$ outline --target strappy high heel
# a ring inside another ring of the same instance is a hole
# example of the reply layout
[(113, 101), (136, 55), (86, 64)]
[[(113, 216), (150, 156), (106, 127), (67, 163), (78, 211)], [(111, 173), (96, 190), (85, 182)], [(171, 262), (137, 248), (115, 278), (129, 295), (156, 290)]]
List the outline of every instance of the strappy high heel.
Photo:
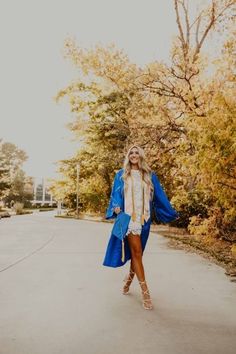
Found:
[[(126, 283), (123, 288), (123, 293), (124, 295), (128, 294), (129, 290), (129, 288), (133, 280), (135, 273), (135, 272), (130, 269), (129, 274), (125, 277), (123, 281), (126, 282)], [(130, 284), (127, 284), (128, 283)]]
[[(148, 288), (145, 290), (142, 289), (142, 285), (145, 284), (147, 288), (147, 286), (146, 281), (139, 281), (141, 287), (143, 298), (143, 305), (144, 309), (149, 310), (153, 309), (152, 301), (150, 297), (150, 295)], [(148, 295), (149, 297), (145, 299), (145, 295)]]

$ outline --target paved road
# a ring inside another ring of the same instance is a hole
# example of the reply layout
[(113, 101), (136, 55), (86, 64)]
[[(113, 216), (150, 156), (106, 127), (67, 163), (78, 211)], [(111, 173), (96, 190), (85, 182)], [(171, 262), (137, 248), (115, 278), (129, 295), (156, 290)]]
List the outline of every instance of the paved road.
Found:
[(125, 296), (121, 294), (122, 280), (128, 269), (128, 265), (115, 269), (102, 266), (105, 249), (112, 225), (106, 223), (54, 218), (52, 213), (39, 213), (34, 215), (18, 216), (0, 220), (0, 354), (140, 354), (232, 354), (236, 352), (236, 286), (227, 279), (223, 269), (198, 255), (168, 248), (167, 244), (168, 240), (161, 236), (151, 233), (144, 256), (146, 274), (155, 307), (154, 311), (146, 311), (142, 308), (140, 292), (137, 280), (133, 283), (132, 294)]

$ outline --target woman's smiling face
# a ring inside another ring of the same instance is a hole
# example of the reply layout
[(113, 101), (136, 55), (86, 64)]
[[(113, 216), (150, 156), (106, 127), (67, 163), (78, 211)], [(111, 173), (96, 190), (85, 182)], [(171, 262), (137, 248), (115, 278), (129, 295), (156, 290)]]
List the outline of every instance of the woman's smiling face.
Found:
[(137, 164), (139, 160), (139, 152), (137, 148), (135, 147), (133, 148), (132, 148), (129, 154), (129, 161), (133, 164)]

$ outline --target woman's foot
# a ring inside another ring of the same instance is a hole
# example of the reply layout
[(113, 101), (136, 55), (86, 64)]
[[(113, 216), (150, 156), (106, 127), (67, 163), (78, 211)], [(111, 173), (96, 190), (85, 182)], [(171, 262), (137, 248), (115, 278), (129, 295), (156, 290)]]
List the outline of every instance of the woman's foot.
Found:
[(130, 268), (129, 274), (127, 275), (123, 281), (125, 282), (125, 284), (123, 288), (123, 294), (125, 295), (129, 292), (129, 288), (133, 280), (135, 273), (136, 272), (133, 272)]
[(153, 307), (149, 291), (147, 286), (146, 281), (139, 281), (141, 287), (143, 298), (143, 305), (144, 309), (149, 310), (153, 309)]

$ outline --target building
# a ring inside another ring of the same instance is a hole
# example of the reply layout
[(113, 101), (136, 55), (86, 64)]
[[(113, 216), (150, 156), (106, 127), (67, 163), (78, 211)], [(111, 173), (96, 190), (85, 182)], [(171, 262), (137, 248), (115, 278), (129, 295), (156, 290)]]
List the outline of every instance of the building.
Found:
[(39, 179), (35, 178), (34, 181), (34, 196), (32, 202), (31, 200), (32, 205), (38, 205), (42, 206), (46, 205), (51, 206), (56, 206), (57, 204), (49, 190), (49, 186), (46, 178)]

